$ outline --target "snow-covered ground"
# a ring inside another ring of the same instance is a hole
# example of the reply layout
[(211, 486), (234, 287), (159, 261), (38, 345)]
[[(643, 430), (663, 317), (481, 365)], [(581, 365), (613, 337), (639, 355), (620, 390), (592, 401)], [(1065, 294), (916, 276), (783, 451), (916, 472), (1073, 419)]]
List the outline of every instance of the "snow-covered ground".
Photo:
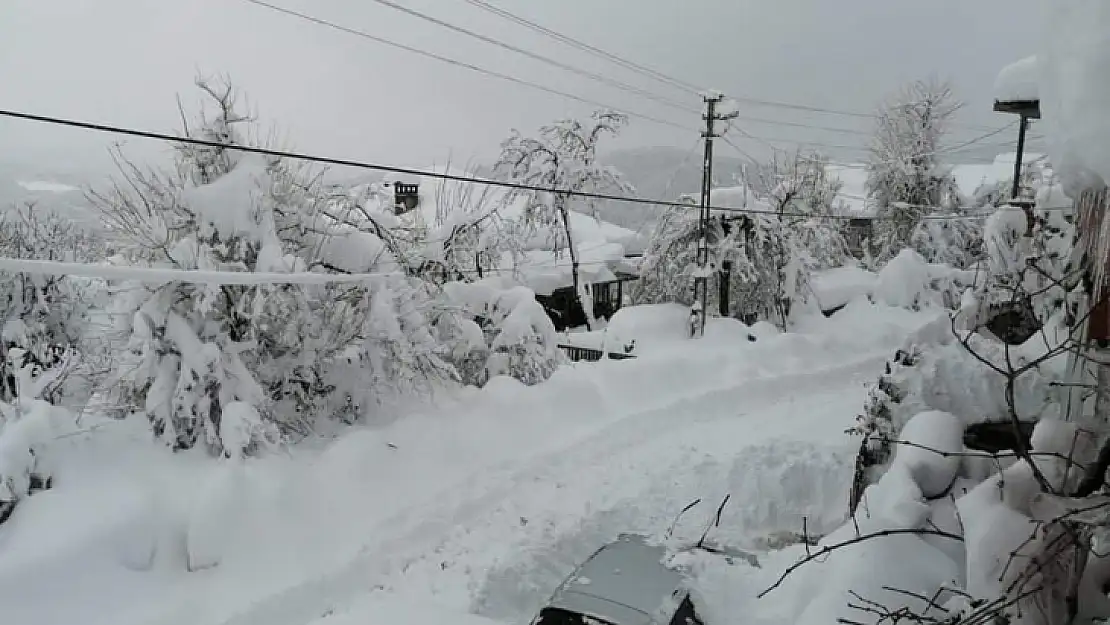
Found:
[[(761, 538), (778, 531), (800, 531), (804, 517), (811, 532), (828, 532), (843, 523), (856, 441), (845, 435), (886, 358), (928, 316), (855, 301), (830, 319), (815, 317), (790, 334), (719, 333), (698, 343), (662, 341), (635, 360), (568, 366), (544, 384), (528, 388), (503, 377), (378, 430), (362, 429), (245, 465), (222, 463), (136, 443), (144, 427), (108, 426), (69, 441), (52, 490), (30, 498), (0, 530), (0, 600), (6, 624), (335, 625), (358, 622), (444, 622), (436, 610), (477, 614), (510, 623), (524, 622), (581, 558), (622, 531), (662, 532), (685, 504), (700, 497), (704, 502), (683, 516), (675, 535), (698, 536), (724, 493), (732, 495), (716, 537), (731, 544), (758, 550)], [(748, 601), (745, 622), (779, 622), (782, 598), (755, 603), (754, 596), (797, 554), (789, 550), (768, 556), (761, 569), (743, 570), (705, 561), (693, 569), (696, 584), (744, 583), (716, 600)], [(711, 622), (739, 622), (734, 612)], [(716, 603), (705, 608), (712, 613), (727, 609)]]

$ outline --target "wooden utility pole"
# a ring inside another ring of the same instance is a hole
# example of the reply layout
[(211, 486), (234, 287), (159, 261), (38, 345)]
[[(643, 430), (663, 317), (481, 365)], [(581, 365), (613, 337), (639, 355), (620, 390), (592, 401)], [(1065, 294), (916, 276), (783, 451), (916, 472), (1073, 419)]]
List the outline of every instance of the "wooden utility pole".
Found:
[(716, 136), (714, 128), (715, 122), (735, 118), (739, 113), (735, 111), (722, 115), (717, 112), (717, 106), (723, 99), (723, 93), (710, 93), (703, 96), (706, 108), (703, 118), (707, 124), (702, 136), (705, 142), (703, 165), (703, 173), (700, 202), (699, 236), (697, 258), (698, 268), (695, 275), (695, 303), (692, 313), (695, 317), (692, 335), (696, 337), (703, 337), (706, 322), (708, 294), (708, 279), (712, 271), (709, 266), (709, 249), (708, 236), (711, 216), (710, 209), (711, 202), (713, 147), (713, 140)]

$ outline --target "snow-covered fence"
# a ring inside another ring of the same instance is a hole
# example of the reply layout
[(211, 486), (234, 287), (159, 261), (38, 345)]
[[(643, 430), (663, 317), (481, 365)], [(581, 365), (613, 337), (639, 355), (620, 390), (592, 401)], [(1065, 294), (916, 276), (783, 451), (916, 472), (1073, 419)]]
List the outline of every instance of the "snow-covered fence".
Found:
[(602, 350), (592, 348), (575, 346), (566, 344), (559, 344), (558, 347), (563, 350), (570, 360), (576, 362), (596, 362), (601, 360), (607, 356), (609, 359), (618, 360), (630, 359), (635, 358), (635, 355), (618, 352), (608, 352), (608, 354)]

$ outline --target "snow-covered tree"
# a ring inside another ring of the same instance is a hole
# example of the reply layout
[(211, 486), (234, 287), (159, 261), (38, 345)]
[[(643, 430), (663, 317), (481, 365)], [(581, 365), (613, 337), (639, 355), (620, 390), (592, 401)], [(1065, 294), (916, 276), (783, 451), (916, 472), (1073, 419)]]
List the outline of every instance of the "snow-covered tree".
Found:
[[(408, 271), (421, 281), (422, 308), (430, 325), (437, 356), (454, 370), (462, 384), (481, 386), (493, 375), (508, 375), (530, 385), (546, 379), (563, 360), (553, 331), (547, 331), (550, 321), (532, 292), (508, 287), (499, 277), (508, 262), (521, 260), (523, 242), (534, 233), (526, 221), (504, 211), (518, 197), (493, 185), (428, 177), (420, 182), (421, 207), (399, 215), (392, 214), (393, 192), (386, 184), (371, 185), (364, 197), (355, 201), (334, 203), (328, 213), (384, 240)], [(509, 332), (506, 325), (538, 310), (541, 316), (533, 330)], [(478, 177), (475, 167), (456, 172), (448, 163), (443, 169), (447, 173)]]
[(940, 163), (940, 153), (943, 139), (953, 116), (960, 106), (954, 99), (950, 85), (933, 81), (916, 81), (906, 86), (892, 99), (880, 107), (868, 167), (867, 190), (877, 203), (877, 219), (872, 243), (878, 261), (884, 262), (909, 245), (913, 234), (923, 216), (935, 210), (950, 212), (959, 208), (959, 194), (950, 170)]
[(613, 111), (598, 110), (587, 123), (571, 119), (561, 120), (541, 128), (537, 137), (526, 137), (516, 131), (502, 143), (502, 152), (494, 169), (514, 182), (571, 193), (559, 193), (544, 191), (520, 191), (529, 199), (524, 218), (529, 227), (548, 234), (550, 244), (557, 256), (566, 251), (570, 258), (573, 287), (586, 314), (588, 328), (592, 319), (589, 290), (580, 275), (579, 252), (570, 217), (571, 211), (584, 213), (597, 218), (597, 200), (572, 195), (581, 192), (621, 192), (631, 189), (616, 170), (597, 163), (597, 149), (604, 136), (616, 136), (627, 122), (627, 116)]
[[(309, 433), (317, 417), (357, 417), (369, 410), (369, 403), (394, 393), (456, 377), (438, 355), (423, 315), (427, 295), (422, 282), (404, 275), (383, 239), (334, 219), (327, 212), (332, 198), (314, 171), (280, 160), (244, 154), (231, 148), (180, 145), (173, 175), (141, 170), (120, 157), (123, 179), (109, 190), (90, 195), (112, 225), (130, 242), (129, 261), (155, 267), (232, 272), (382, 273), (374, 283), (263, 284), (179, 283), (117, 285), (113, 303), (124, 320), (122, 330), (129, 343), (128, 360), (114, 389), (123, 405), (133, 407), (151, 421), (155, 433), (180, 450), (201, 444), (218, 453), (234, 455), (274, 442), (281, 433)], [(199, 85), (215, 101), (217, 110), (185, 128), (188, 134), (235, 145), (244, 144), (249, 119), (235, 112), (235, 91), (228, 85), (200, 80)], [(224, 429), (224, 408), (234, 403), (236, 419), (258, 416), (255, 421)]]
[(938, 215), (936, 219), (921, 219), (912, 232), (909, 243), (911, 248), (918, 252), (927, 262), (947, 265), (959, 269), (968, 269), (975, 265), (981, 258), (983, 250), (983, 219), (970, 217), (960, 214)]
[[(95, 295), (86, 280), (67, 277), (17, 273), (3, 276), (0, 287), (0, 401), (11, 401), (16, 397), (15, 372), (11, 367), (31, 366), (35, 376), (52, 376), (55, 382), (42, 390), (42, 399), (56, 403), (63, 397), (63, 385), (85, 355), (94, 360), (93, 345), (85, 340)], [(30, 204), (13, 208), (0, 219), (0, 256), (8, 258), (91, 262), (100, 256), (99, 245), (92, 237), (69, 221)], [(21, 356), (14, 360), (8, 354), (16, 349)]]
[[(781, 327), (787, 326), (792, 309), (808, 300), (809, 272), (806, 261), (807, 255), (793, 235), (793, 226), (776, 215), (750, 215), (741, 219), (713, 218), (708, 233), (711, 267), (721, 269), (726, 261), (731, 263), (729, 278), (729, 316), (747, 320), (768, 320)], [(635, 303), (677, 302), (687, 305), (694, 304), (693, 278), (698, 266), (696, 260), (698, 242), (701, 235), (698, 217), (695, 210), (675, 206), (666, 212), (656, 226), (642, 262), (640, 279), (634, 284), (631, 295)], [(718, 290), (710, 286), (707, 299), (710, 312), (719, 310)], [(715, 272), (716, 280), (722, 279), (720, 272)]]

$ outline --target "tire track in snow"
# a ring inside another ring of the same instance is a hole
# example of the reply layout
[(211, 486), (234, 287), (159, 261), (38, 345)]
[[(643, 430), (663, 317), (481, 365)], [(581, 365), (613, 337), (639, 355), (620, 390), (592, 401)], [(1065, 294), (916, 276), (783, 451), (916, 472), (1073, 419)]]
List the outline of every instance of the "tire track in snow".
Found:
[[(654, 408), (635, 412), (591, 432), (565, 446), (540, 455), (519, 466), (480, 471), (455, 492), (443, 493), (428, 503), (412, 506), (366, 529), (369, 536), (399, 528), (405, 529), (362, 549), (350, 562), (338, 569), (295, 585), (254, 603), (232, 617), (222, 621), (222, 625), (303, 625), (387, 582), (390, 575), (407, 568), (439, 548), (461, 527), (466, 528), (506, 501), (520, 488), (529, 489), (541, 481), (574, 474), (593, 460), (615, 457), (619, 452), (655, 441), (668, 445), (668, 433), (695, 425), (753, 414), (753, 410), (772, 406), (793, 392), (813, 393), (842, 389), (845, 383), (880, 371), (890, 354), (886, 348), (855, 361), (805, 372), (745, 379), (725, 388), (674, 400)], [(197, 617), (177, 611), (172, 617), (159, 621), (160, 625), (196, 625)], [(680, 414), (690, 415), (688, 419), (675, 417)], [(737, 408), (722, 410), (723, 405)]]

